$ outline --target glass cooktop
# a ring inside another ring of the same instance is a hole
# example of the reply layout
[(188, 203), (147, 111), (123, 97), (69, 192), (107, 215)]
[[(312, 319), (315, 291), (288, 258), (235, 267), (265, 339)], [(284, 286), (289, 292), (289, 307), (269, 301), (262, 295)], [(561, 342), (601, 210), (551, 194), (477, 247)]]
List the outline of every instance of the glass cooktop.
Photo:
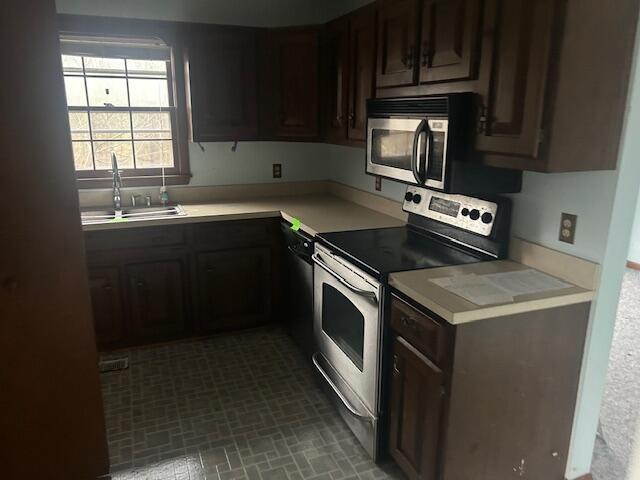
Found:
[(476, 255), (450, 244), (436, 239), (410, 226), (319, 234), (321, 242), (370, 274), (380, 280), (385, 281), (390, 273), (404, 271), (474, 263), (488, 259), (480, 253)]

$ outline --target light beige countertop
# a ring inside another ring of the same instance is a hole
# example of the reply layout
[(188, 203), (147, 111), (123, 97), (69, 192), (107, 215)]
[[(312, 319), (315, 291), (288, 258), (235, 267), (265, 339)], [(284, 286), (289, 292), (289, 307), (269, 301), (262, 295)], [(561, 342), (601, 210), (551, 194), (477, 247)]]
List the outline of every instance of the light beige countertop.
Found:
[(244, 219), (276, 217), (281, 216), (288, 221), (298, 219), (301, 223), (301, 229), (312, 235), (329, 232), (391, 227), (405, 225), (402, 220), (376, 211), (329, 193), (316, 193), (312, 194), (258, 198), (241, 201), (222, 200), (195, 204), (182, 204), (187, 214), (186, 216), (132, 221), (125, 221), (88, 224), (83, 226), (83, 231), (92, 231), (164, 225), (168, 225)]
[[(494, 305), (479, 306), (433, 283), (431, 279), (473, 274), (478, 275), (509, 272), (528, 269), (534, 267), (510, 260), (497, 261), (396, 273), (390, 275), (389, 282), (391, 286), (454, 325), (485, 319), (552, 308), (592, 301), (595, 296), (595, 288), (585, 288), (575, 285), (570, 279), (559, 277), (563, 282), (571, 284), (570, 287), (558, 290), (515, 296), (513, 302)], [(569, 262), (577, 262), (582, 260), (570, 257)], [(545, 248), (536, 246), (542, 255)], [(597, 265), (587, 262), (592, 265), (597, 269)], [(552, 275), (552, 272), (543, 272)]]

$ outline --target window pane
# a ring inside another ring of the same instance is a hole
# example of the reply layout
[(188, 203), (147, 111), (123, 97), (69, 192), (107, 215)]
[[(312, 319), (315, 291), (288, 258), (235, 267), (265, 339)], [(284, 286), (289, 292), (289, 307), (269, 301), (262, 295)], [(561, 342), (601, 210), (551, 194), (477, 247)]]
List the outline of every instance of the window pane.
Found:
[(131, 106), (138, 107), (156, 107), (169, 106), (168, 95), (168, 89), (167, 80), (151, 79), (129, 79)]
[(91, 125), (94, 140), (124, 140), (131, 139), (131, 130), (129, 112), (91, 112)]
[(125, 76), (125, 63), (124, 59), (114, 58), (85, 57), (85, 71), (87, 75), (110, 75)]
[(173, 146), (171, 141), (135, 141), (136, 163), (138, 168), (155, 168), (164, 167), (168, 168), (174, 166), (173, 157)]
[(84, 81), (84, 77), (73, 77), (65, 76), (64, 80), (65, 82), (65, 86), (67, 102), (67, 106), (86, 106), (87, 104)]
[(69, 112), (69, 120), (72, 140), (90, 140), (89, 124), (88, 120), (88, 116), (86, 112)]
[(74, 159), (75, 166), (76, 170), (93, 170), (93, 165), (91, 149), (91, 142), (72, 142)]
[(113, 141), (103, 141), (99, 142), (94, 142), (96, 169), (101, 170), (111, 170), (111, 156), (112, 152), (116, 153), (119, 168), (124, 169), (129, 169), (134, 168), (133, 155), (133, 151), (131, 143), (126, 141), (121, 142)]
[(169, 112), (133, 112), (132, 114), (134, 139), (171, 139), (171, 121)]
[(62, 60), (63, 70), (65, 74), (83, 74), (82, 62), (82, 58), (80, 56), (62, 55)]
[(167, 65), (165, 61), (155, 60), (132, 60), (128, 59), (127, 62), (128, 75), (133, 76), (165, 77), (167, 74)]
[(90, 106), (128, 106), (126, 79), (113, 78), (91, 78), (87, 77), (87, 83), (89, 102)]

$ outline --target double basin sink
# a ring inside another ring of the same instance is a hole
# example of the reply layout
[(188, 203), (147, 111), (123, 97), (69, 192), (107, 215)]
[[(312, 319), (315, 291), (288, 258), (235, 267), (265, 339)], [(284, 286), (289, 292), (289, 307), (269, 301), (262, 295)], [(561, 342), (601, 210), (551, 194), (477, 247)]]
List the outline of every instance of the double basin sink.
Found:
[(132, 207), (127, 207), (120, 210), (109, 208), (80, 211), (82, 224), (108, 223), (110, 222), (148, 220), (168, 218), (187, 215), (184, 209), (181, 205), (174, 205), (170, 206)]

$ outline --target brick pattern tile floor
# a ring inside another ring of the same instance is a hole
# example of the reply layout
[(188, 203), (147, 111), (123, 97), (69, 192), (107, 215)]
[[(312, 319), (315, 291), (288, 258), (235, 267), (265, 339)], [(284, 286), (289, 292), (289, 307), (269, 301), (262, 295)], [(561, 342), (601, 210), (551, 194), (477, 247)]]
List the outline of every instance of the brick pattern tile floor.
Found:
[(311, 368), (282, 330), (269, 328), (206, 339), (129, 351), (130, 366), (128, 370), (101, 374), (113, 480), (229, 480), (234, 479), (267, 480), (312, 480), (403, 479), (395, 464), (375, 465), (360, 446), (316, 384)]

